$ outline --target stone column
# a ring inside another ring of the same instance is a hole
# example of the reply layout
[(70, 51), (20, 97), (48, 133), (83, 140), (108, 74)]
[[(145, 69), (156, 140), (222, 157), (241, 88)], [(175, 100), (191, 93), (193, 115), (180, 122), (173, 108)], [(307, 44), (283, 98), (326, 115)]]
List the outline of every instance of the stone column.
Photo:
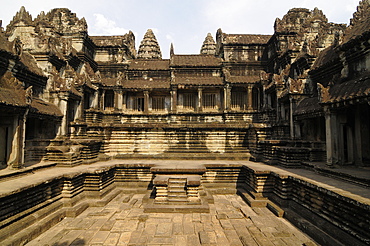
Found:
[(203, 111), (202, 102), (202, 93), (203, 89), (202, 88), (198, 88), (198, 103), (197, 110), (198, 112), (202, 112)]
[(173, 88), (170, 93), (171, 93), (171, 111), (172, 113), (176, 113), (177, 111), (177, 88)]
[(231, 99), (231, 88), (229, 84), (225, 84), (227, 85), (224, 88), (224, 110), (226, 113), (229, 109), (230, 111)]
[(326, 140), (327, 160), (327, 164), (330, 165), (336, 164), (338, 161), (338, 139), (337, 124), (336, 126), (337, 121), (337, 117), (335, 113), (331, 112), (331, 110), (327, 108), (323, 110), (325, 110), (326, 136)]
[(247, 105), (248, 103), (247, 108), (248, 110), (252, 110), (253, 109), (253, 105), (252, 90), (253, 84), (248, 84), (248, 89), (247, 87), (248, 93), (247, 91), (248, 96), (247, 97), (248, 101)]
[(144, 91), (144, 113), (148, 113), (149, 111), (149, 91)]

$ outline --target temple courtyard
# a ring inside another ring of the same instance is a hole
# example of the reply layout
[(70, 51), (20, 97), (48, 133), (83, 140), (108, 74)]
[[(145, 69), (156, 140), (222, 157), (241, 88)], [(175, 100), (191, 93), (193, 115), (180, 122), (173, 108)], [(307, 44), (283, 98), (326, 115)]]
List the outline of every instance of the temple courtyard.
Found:
[(65, 218), (58, 224), (26, 245), (34, 246), (43, 245), (202, 245), (317, 245), (307, 236), (301, 232), (284, 219), (277, 217), (266, 208), (250, 208), (238, 195), (214, 195), (215, 203), (211, 204), (209, 213), (144, 213), (143, 204), (143, 195), (125, 195), (121, 194), (104, 207), (91, 207), (75, 218)]
[[(298, 180), (331, 196), (338, 196), (345, 200), (351, 200), (356, 208), (369, 208), (370, 200), (369, 178), (370, 170), (365, 168), (361, 170), (345, 167), (330, 168), (319, 163), (305, 168), (295, 169), (283, 168), (250, 161), (202, 160), (113, 160), (72, 167), (58, 167), (48, 162), (44, 162), (19, 170), (0, 170), (0, 187), (2, 199), (15, 194), (22, 199), (22, 191), (31, 190), (44, 185), (53, 189), (55, 180), (64, 179), (61, 194), (66, 194), (68, 190), (75, 190), (64, 180), (89, 173), (104, 173), (115, 168), (115, 182), (105, 186), (110, 188), (100, 196), (88, 195), (87, 176), (84, 176), (84, 191), (74, 197), (63, 195), (55, 201), (51, 190), (42, 192), (48, 194), (49, 205), (35, 205), (31, 220), (23, 210), (23, 215), (18, 217), (13, 224), (21, 229), (3, 241), (3, 245), (140, 245), (346, 245), (345, 239), (340, 238), (342, 232), (331, 231), (331, 227), (317, 229), (310, 220), (316, 216), (312, 211), (308, 217), (294, 205), (286, 206), (278, 206), (267, 199), (267, 204), (263, 203), (265, 198), (240, 184), (243, 176), (235, 168), (243, 167), (256, 174), (264, 174), (269, 173)], [(188, 180), (192, 170), (200, 170), (203, 165), (207, 170), (202, 176), (202, 187), (199, 194), (206, 193), (202, 198), (202, 204), (178, 202), (154, 203), (156, 179), (146, 180), (143, 173), (138, 175), (139, 171), (133, 169), (149, 167), (152, 172), (157, 172), (156, 177), (163, 175), (157, 170), (171, 170), (171, 177), (187, 174)], [(119, 184), (117, 170), (123, 166), (127, 168), (125, 176), (131, 175), (130, 181)], [(0, 231), (0, 235), (15, 229), (13, 225)], [(223, 169), (224, 174), (210, 175), (217, 170)], [(301, 190), (299, 194), (304, 197), (310, 192)], [(61, 201), (63, 205), (52, 208), (48, 208)], [(133, 182), (135, 177), (141, 176), (141, 182)], [(28, 191), (27, 195), (37, 197), (32, 191)], [(347, 209), (345, 205), (339, 204), (340, 209)], [(319, 195), (314, 195), (315, 199), (321, 199)], [(271, 190), (262, 194), (275, 193)], [(365, 232), (365, 237), (370, 235)], [(322, 200), (324, 204), (329, 202)]]

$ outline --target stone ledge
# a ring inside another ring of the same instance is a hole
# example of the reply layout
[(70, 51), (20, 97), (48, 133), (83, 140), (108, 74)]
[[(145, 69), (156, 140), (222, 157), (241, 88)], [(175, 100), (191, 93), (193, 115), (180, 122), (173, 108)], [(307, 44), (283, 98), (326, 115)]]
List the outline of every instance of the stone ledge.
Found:
[(207, 171), (205, 166), (203, 165), (195, 165), (191, 167), (183, 167), (176, 165), (174, 166), (156, 166), (151, 168), (150, 171), (154, 174), (203, 174)]
[(201, 200), (201, 204), (190, 204), (192, 203), (184, 204), (162, 204), (154, 203), (154, 199), (150, 199), (148, 193), (145, 198), (143, 200), (147, 201), (147, 203), (144, 207), (144, 212), (147, 213), (209, 213), (210, 211), (208, 202), (204, 199)]

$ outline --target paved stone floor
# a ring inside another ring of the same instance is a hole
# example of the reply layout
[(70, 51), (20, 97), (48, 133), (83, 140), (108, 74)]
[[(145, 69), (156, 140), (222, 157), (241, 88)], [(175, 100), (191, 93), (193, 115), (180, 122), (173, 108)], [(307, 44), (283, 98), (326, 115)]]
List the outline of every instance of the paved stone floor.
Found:
[(43, 245), (56, 246), (79, 245), (261, 245), (265, 246), (276, 245), (317, 245), (309, 238), (284, 219), (275, 216), (266, 208), (250, 208), (238, 195), (214, 195), (215, 204), (210, 204), (210, 213), (144, 213), (142, 200), (144, 196), (143, 194), (130, 195), (126, 194), (120, 194), (104, 207), (91, 207), (75, 218), (66, 218), (56, 225), (26, 245), (28, 246), (38, 246)]

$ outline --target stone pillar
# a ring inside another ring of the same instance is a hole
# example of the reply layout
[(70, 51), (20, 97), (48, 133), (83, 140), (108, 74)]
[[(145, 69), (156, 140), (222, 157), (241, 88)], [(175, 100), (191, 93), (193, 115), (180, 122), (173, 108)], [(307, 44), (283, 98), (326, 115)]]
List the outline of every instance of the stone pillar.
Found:
[(127, 92), (122, 92), (122, 109), (123, 111), (127, 109)]
[(106, 109), (105, 108), (105, 90), (101, 92), (100, 95), (100, 103), (99, 101), (100, 107), (98, 107), (102, 110)]
[(83, 108), (84, 104), (84, 100), (83, 96), (79, 102), (78, 100), (78, 104), (76, 108), (76, 112), (75, 119), (82, 120), (83, 120), (83, 113), (84, 109)]
[(98, 90), (94, 92), (92, 102), (91, 108), (97, 109), (99, 106), (99, 92)]
[(197, 112), (201, 112), (203, 111), (202, 102), (202, 93), (203, 89), (202, 88), (198, 88), (198, 101)]
[(296, 139), (300, 139), (301, 137), (301, 125), (299, 123), (295, 122), (294, 123), (294, 135)]
[(229, 84), (225, 84), (227, 85), (224, 88), (224, 110), (226, 113), (229, 109), (230, 111), (231, 99), (231, 88)]
[(335, 113), (331, 112), (331, 110), (327, 108), (325, 110), (326, 136), (326, 140), (327, 160), (327, 164), (330, 165), (336, 164), (338, 161), (338, 142), (337, 121), (337, 117)]
[(8, 165), (12, 168), (16, 169), (20, 168), (24, 165), (25, 143), (25, 139), (26, 123), (28, 112), (28, 108), (25, 112), (14, 119), (13, 127), (14, 131), (11, 150), (9, 157)]
[(173, 88), (170, 93), (171, 93), (171, 111), (172, 113), (176, 113), (177, 111), (177, 88)]
[(293, 113), (295, 109), (295, 101), (291, 96), (289, 99), (290, 106), (289, 104), (290, 108), (289, 113), (289, 119), (290, 135), (291, 139), (294, 139), (295, 135), (295, 129), (294, 124)]
[(348, 163), (354, 163), (354, 144), (353, 131), (352, 127), (348, 126), (346, 126), (347, 130), (346, 128), (347, 136), (346, 135), (347, 143), (347, 154), (348, 160), (347, 158)]
[(217, 110), (220, 111), (222, 107), (221, 100), (222, 96), (221, 98), (221, 91), (218, 91), (217, 95), (216, 93), (216, 100)]
[(148, 113), (149, 111), (149, 91), (144, 91), (144, 113)]
[(355, 147), (354, 156), (354, 161), (356, 165), (362, 165), (362, 145), (361, 126), (361, 112), (360, 107), (361, 106), (357, 105), (355, 114), (354, 139), (354, 149)]
[(59, 108), (61, 111), (63, 115), (62, 121), (58, 131), (58, 136), (63, 136), (67, 134), (68, 130), (68, 110), (67, 112), (68, 106), (68, 102), (67, 98), (61, 98), (59, 102)]
[(248, 94), (247, 98), (248, 102), (247, 105), (248, 103), (247, 108), (248, 110), (252, 110), (253, 108), (253, 103), (252, 90), (253, 84), (248, 84), (248, 86), (247, 90), (248, 90), (247, 94)]
[(123, 101), (123, 94), (122, 90), (119, 90), (115, 92), (115, 109), (122, 111)]

